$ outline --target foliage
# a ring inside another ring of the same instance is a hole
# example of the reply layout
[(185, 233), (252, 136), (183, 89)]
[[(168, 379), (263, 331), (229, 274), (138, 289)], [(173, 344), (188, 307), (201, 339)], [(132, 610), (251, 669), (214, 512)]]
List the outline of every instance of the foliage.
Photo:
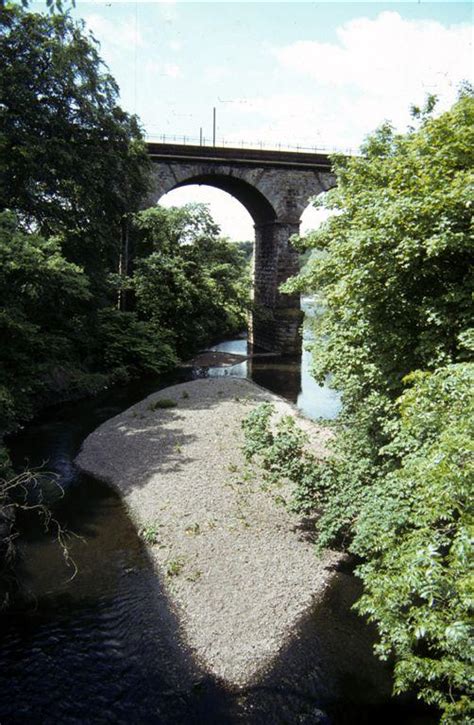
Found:
[(436, 119), (426, 118), (418, 130), (398, 136), (386, 124), (367, 140), (360, 157), (335, 159), (338, 187), (325, 196), (325, 204), (338, 212), (304, 242), (320, 254), (311, 258), (302, 274), (286, 286), (321, 295), (326, 313), (318, 318), (313, 363), (315, 377), (321, 382), (331, 372), (334, 386), (342, 392), (343, 408), (334, 456), (321, 470), (321, 490), (325, 491), (326, 503), (321, 535), (325, 543), (353, 532), (360, 508), (373, 485), (398, 466), (398, 457), (387, 454), (385, 447), (393, 437), (397, 413), (395, 401), (403, 389), (403, 378), (415, 369), (431, 370), (468, 357), (462, 338), (470, 324), (472, 277), (472, 222), (474, 98), (464, 95), (451, 110)]
[(124, 113), (117, 104), (118, 89), (98, 56), (95, 44), (83, 34), (83, 26), (65, 15), (42, 16), (9, 4), (0, 8), (0, 51), (3, 59), (0, 80), (0, 331), (0, 434), (13, 428), (18, 420), (32, 414), (34, 408), (55, 398), (94, 392), (121, 371), (162, 368), (164, 360), (173, 359), (163, 342), (130, 315), (118, 320), (114, 290), (109, 273), (118, 269), (123, 215), (135, 208), (146, 187), (147, 161), (137, 120)]
[(2, 73), (0, 77), (0, 209), (14, 210), (25, 228), (38, 230), (46, 237), (60, 234), (63, 251), (68, 260), (78, 264), (86, 271), (94, 287), (103, 288), (106, 273), (110, 266), (117, 268), (123, 214), (134, 209), (147, 187), (147, 157), (137, 119), (127, 114), (117, 105), (118, 89), (99, 57), (95, 43), (84, 34), (84, 25), (63, 14), (48, 16), (25, 12), (17, 7), (8, 6), (0, 11), (0, 52), (2, 59)]
[[(213, 338), (240, 329), (244, 320), (243, 302), (247, 291), (242, 260), (236, 249), (218, 237), (218, 229), (207, 212), (197, 207), (167, 212), (154, 210), (136, 216), (133, 230), (138, 258), (133, 281), (123, 274), (128, 260), (121, 257), (127, 234), (127, 221), (140, 206), (148, 187), (150, 164), (137, 118), (124, 112), (118, 105), (118, 87), (98, 55), (96, 40), (85, 33), (84, 25), (63, 12), (61, 0), (48, 0), (51, 15), (31, 13), (12, 3), (0, 3), (0, 52), (2, 60), (0, 87), (0, 477), (5, 481), (13, 480), (8, 457), (1, 443), (3, 436), (45, 404), (97, 392), (107, 384), (122, 381), (133, 375), (160, 373), (175, 364), (178, 356)], [(124, 311), (122, 301), (128, 290), (135, 294), (136, 309)], [(0, 491), (0, 516), (9, 508)], [(16, 487), (7, 485), (8, 497)]]
[(167, 330), (179, 355), (184, 356), (222, 336), (228, 336), (238, 333), (245, 327), (249, 296), (250, 280), (244, 256), (234, 244), (219, 236), (219, 230), (205, 205), (189, 204), (182, 208), (152, 208), (134, 215), (131, 235), (135, 237), (137, 257), (132, 284), (136, 299), (136, 308), (139, 315), (150, 320), (159, 328)]
[[(314, 375), (321, 383), (330, 372), (334, 386), (342, 392), (343, 408), (330, 454), (322, 466), (315, 462), (308, 483), (297, 464), (282, 461), (280, 474), (293, 470), (299, 506), (317, 509), (319, 546), (341, 544), (366, 560), (359, 571), (366, 589), (358, 608), (377, 623), (381, 638), (378, 650), (382, 656), (395, 655), (395, 685), (397, 692), (414, 686), (424, 699), (441, 707), (444, 721), (467, 720), (472, 710), (468, 691), (473, 650), (468, 649), (467, 626), (473, 588), (468, 566), (472, 561), (472, 512), (468, 498), (472, 476), (472, 402), (471, 323), (474, 105), (473, 93), (466, 88), (452, 110), (432, 119), (432, 102), (422, 111), (415, 109), (421, 125), (404, 135), (395, 134), (387, 123), (367, 140), (359, 157), (334, 159), (338, 187), (325, 196), (325, 205), (335, 213), (320, 229), (298, 243), (313, 250), (309, 261), (298, 277), (286, 284), (286, 291), (298, 290), (318, 295), (324, 313), (316, 322), (313, 352)], [(267, 459), (275, 442), (259, 423), (253, 431), (261, 438), (263, 457)]]
[(254, 241), (239, 241), (234, 243), (237, 247), (243, 254), (246, 262), (250, 265), (254, 254)]
[(160, 524), (156, 523), (152, 523), (145, 527), (140, 530), (140, 535), (147, 544), (151, 545), (155, 545), (159, 543), (160, 537)]
[[(234, 333), (244, 325), (248, 283), (244, 262), (236, 247), (222, 239), (207, 210), (196, 205), (183, 210), (152, 209), (135, 216), (131, 233), (135, 243), (137, 260), (133, 280), (123, 279), (118, 272), (126, 217), (136, 210), (147, 187), (148, 161), (137, 119), (124, 113), (117, 104), (118, 89), (98, 55), (95, 43), (84, 34), (84, 26), (62, 13), (49, 16), (26, 12), (10, 4), (0, 9), (0, 48), (3, 63), (0, 85), (0, 337), (0, 432), (9, 430), (45, 401), (93, 392), (106, 383), (145, 373), (159, 373), (176, 363), (176, 354), (187, 354), (218, 336)], [(117, 310), (117, 291), (129, 289), (135, 294), (136, 310)]]
[(94, 347), (92, 351), (94, 365), (101, 369), (114, 371), (121, 370), (125, 371), (125, 377), (136, 376), (143, 374), (159, 374), (176, 364), (176, 354), (171, 342), (169, 333), (151, 322), (139, 319), (135, 313), (123, 311), (108, 307), (99, 311), (97, 319), (97, 335)]
[(466, 363), (448, 366), (432, 374), (418, 373), (411, 377), (412, 386), (399, 399), (400, 417), (396, 433), (385, 453), (401, 457), (402, 465), (377, 484), (370, 499), (360, 513), (351, 550), (365, 557), (367, 562), (358, 570), (366, 590), (357, 608), (378, 624), (382, 640), (376, 649), (384, 657), (392, 653), (396, 654), (395, 689), (401, 691), (415, 684), (426, 701), (439, 705), (444, 710), (444, 720), (448, 722), (474, 715), (474, 709), (469, 701), (469, 683), (473, 681), (473, 662), (474, 650), (471, 636), (473, 591), (472, 583), (474, 518), (472, 499), (472, 482), (474, 478), (474, 365)]
[(179, 576), (182, 572), (185, 565), (185, 561), (181, 558), (178, 558), (171, 560), (167, 563), (166, 572), (169, 577), (175, 577)]
[(11, 428), (16, 418), (23, 417), (31, 413), (33, 400), (44, 390), (44, 376), (52, 360), (60, 358), (66, 364), (72, 357), (71, 340), (75, 315), (90, 297), (88, 280), (78, 266), (69, 262), (62, 256), (59, 241), (53, 237), (47, 240), (36, 233), (26, 233), (20, 229), (16, 216), (9, 212), (2, 212), (0, 216), (0, 288), (2, 307), (0, 311), (0, 345), (2, 352), (0, 359), (0, 427)]
[(167, 398), (161, 398), (149, 404), (148, 409), (153, 411), (155, 410), (172, 408), (177, 407), (178, 404), (176, 400), (171, 399)]
[(268, 403), (263, 403), (255, 408), (242, 422), (245, 438), (244, 453), (248, 461), (257, 456), (270, 481), (276, 483), (282, 480), (287, 480), (293, 484), (292, 507), (295, 511), (306, 513), (313, 510), (316, 502), (317, 466), (318, 458), (307, 449), (308, 438), (296, 424), (293, 416), (284, 416), (275, 423), (271, 423), (275, 413), (275, 407)]

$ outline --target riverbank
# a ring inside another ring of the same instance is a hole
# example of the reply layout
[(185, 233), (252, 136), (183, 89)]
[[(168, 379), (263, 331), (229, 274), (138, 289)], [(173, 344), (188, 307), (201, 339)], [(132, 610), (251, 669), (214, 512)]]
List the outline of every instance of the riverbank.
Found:
[[(245, 379), (221, 378), (194, 381), (160, 390), (102, 425), (86, 439), (76, 462), (85, 471), (112, 484), (120, 491), (132, 517), (148, 545), (151, 560), (172, 604), (176, 607), (183, 636), (197, 657), (210, 672), (234, 685), (244, 685), (270, 665), (306, 612), (325, 591), (341, 555), (329, 551), (318, 558), (301, 522), (282, 505), (288, 490), (267, 490), (261, 471), (248, 465), (243, 458), (241, 421), (257, 402), (273, 401), (279, 414), (299, 415), (294, 407)], [(312, 446), (322, 454), (329, 431), (300, 416), (300, 423), (311, 436)]]

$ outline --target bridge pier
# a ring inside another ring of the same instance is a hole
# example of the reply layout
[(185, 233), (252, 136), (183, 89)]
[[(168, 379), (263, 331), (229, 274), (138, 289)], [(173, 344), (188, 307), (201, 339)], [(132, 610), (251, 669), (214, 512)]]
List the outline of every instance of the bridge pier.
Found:
[(279, 290), (280, 285), (299, 271), (299, 256), (289, 243), (290, 236), (299, 232), (300, 221), (283, 221), (278, 220), (255, 225), (254, 278), (253, 303), (254, 307), (249, 324), (249, 342), (257, 347), (287, 355), (299, 354), (301, 350), (301, 328), (303, 317), (300, 307), (300, 294), (282, 294)]

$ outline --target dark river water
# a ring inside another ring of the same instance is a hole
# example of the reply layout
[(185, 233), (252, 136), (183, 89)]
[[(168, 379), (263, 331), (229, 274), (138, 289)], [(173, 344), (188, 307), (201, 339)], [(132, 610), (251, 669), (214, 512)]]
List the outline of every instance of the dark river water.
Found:
[[(104, 483), (77, 472), (73, 461), (84, 438), (100, 424), (157, 389), (207, 372), (202, 370), (182, 370), (158, 379), (141, 381), (106, 391), (96, 398), (50, 408), (8, 441), (15, 466), (46, 464), (46, 468), (58, 473), (66, 494), (55, 507), (55, 517), (78, 537), (69, 542), (78, 570), (74, 580), (55, 543), (33, 519), (23, 521), (24, 536), (19, 567), (22, 592), (17, 602), (0, 621), (0, 723), (167, 723), (180, 724), (205, 723), (291, 723), (434, 723), (438, 721), (411, 697), (392, 699), (390, 667), (379, 662), (372, 653), (375, 632), (350, 610), (361, 590), (348, 565), (335, 573), (333, 583), (324, 598), (299, 624), (292, 639), (268, 669), (246, 688), (230, 688), (203, 669), (181, 639), (179, 617), (167, 598), (161, 583), (153, 572), (147, 553), (117, 494)], [(264, 358), (225, 369), (210, 370), (209, 375), (248, 375), (260, 384), (291, 399), (311, 416), (335, 417), (339, 408), (339, 396), (327, 386), (317, 387), (308, 372), (308, 358), (305, 352), (302, 361)], [(222, 343), (218, 349), (244, 350), (245, 340)]]

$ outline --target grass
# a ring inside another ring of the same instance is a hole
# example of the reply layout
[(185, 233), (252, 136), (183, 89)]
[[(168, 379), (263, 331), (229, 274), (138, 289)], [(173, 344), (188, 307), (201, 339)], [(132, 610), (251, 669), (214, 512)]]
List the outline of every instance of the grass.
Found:
[(155, 401), (148, 406), (148, 409), (152, 411), (154, 410), (161, 409), (172, 408), (177, 406), (177, 402), (174, 400), (166, 398), (162, 398)]
[(153, 523), (141, 529), (140, 534), (141, 538), (148, 544), (153, 545), (157, 544), (159, 540), (159, 529), (160, 525), (156, 523)]
[(166, 572), (169, 577), (175, 577), (180, 575), (184, 567), (184, 562), (181, 558), (177, 558), (169, 561), (167, 565)]

